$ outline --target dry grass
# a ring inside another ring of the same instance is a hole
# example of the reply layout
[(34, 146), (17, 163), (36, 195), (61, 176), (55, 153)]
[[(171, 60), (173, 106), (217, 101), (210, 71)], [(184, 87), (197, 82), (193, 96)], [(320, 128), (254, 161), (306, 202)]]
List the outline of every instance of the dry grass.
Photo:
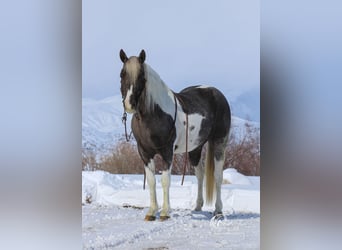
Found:
[(226, 158), (224, 168), (233, 167), (237, 169), (241, 173), (245, 175), (254, 176), (260, 176), (260, 129), (252, 127), (246, 123), (246, 133), (243, 139), (239, 140), (233, 135), (231, 135), (229, 141), (226, 151)]
[(98, 165), (96, 161), (96, 157), (95, 153), (91, 150), (87, 149), (82, 149), (82, 170), (91, 171), (97, 169)]
[(144, 165), (138, 153), (136, 145), (126, 142), (121, 142), (116, 145), (113, 149), (111, 154), (101, 158), (98, 168), (99, 169), (115, 174), (144, 174)]

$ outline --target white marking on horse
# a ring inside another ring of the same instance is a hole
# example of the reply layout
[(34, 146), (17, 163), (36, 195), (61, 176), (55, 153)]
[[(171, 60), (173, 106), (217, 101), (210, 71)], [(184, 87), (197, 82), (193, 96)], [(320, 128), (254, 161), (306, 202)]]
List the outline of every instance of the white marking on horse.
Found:
[(175, 105), (174, 100), (173, 93), (166, 85), (160, 77), (149, 65), (145, 63), (145, 68), (146, 86), (147, 92), (146, 105), (150, 107), (151, 110), (155, 109), (154, 108), (154, 104), (156, 104), (166, 113), (172, 116), (173, 118), (175, 111)]
[(216, 186), (216, 199), (214, 215), (219, 214), (217, 213), (222, 213), (222, 209), (221, 190), (221, 186), (223, 178), (223, 169), (224, 161), (223, 159), (218, 160), (214, 159), (215, 168), (214, 173), (215, 180)]
[(133, 93), (133, 83), (130, 87), (130, 88), (127, 93), (124, 101), (125, 110), (129, 113), (133, 113), (134, 111), (132, 107), (130, 102), (130, 98)]
[[(202, 119), (206, 118), (199, 114), (194, 113), (189, 115), (188, 116), (188, 153), (198, 147), (201, 142), (197, 140), (200, 138), (199, 137), (199, 133), (201, 128)], [(174, 147), (175, 149), (174, 153), (181, 153), (185, 152), (186, 148), (186, 116), (185, 114), (181, 109), (179, 113), (178, 111), (176, 126), (177, 136), (174, 145), (177, 145), (177, 148)]]
[(195, 211), (201, 211), (203, 206), (204, 201), (203, 198), (203, 187), (204, 171), (204, 167), (200, 165), (202, 164), (200, 162), (199, 166), (195, 166), (195, 174), (197, 178), (198, 184), (198, 188), (196, 204)]
[(204, 88), (210, 88), (210, 86), (205, 85), (201, 85), (196, 88), (206, 89)]
[(155, 166), (153, 158), (146, 167), (145, 165), (145, 167), (146, 175), (150, 193), (150, 207), (148, 212), (147, 215), (151, 216), (155, 216), (158, 210), (158, 207), (156, 193), (156, 189), (155, 170)]
[(165, 171), (164, 172), (163, 170), (161, 180), (163, 191), (163, 204), (160, 216), (169, 216), (170, 206), (169, 195), (169, 191), (171, 175), (171, 169)]

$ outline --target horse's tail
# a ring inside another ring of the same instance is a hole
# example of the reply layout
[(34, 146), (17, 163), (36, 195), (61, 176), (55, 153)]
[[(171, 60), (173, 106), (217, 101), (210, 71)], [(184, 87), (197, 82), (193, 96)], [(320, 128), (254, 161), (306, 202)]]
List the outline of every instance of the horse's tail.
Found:
[(214, 163), (214, 147), (212, 142), (208, 141), (207, 145), (206, 158), (205, 166), (206, 184), (206, 202), (208, 205), (212, 204), (214, 196), (214, 191), (215, 187), (214, 185), (215, 181), (214, 172), (215, 168)]

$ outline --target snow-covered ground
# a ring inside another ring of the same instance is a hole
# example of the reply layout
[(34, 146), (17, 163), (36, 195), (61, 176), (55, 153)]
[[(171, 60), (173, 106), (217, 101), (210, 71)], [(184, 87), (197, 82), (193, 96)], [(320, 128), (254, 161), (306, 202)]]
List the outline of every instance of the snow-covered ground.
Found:
[[(259, 249), (260, 223), (260, 177), (247, 177), (238, 173), (235, 169), (226, 169), (224, 173), (224, 179), (222, 187), (222, 195), (224, 219), (219, 221), (211, 219), (214, 207), (205, 205), (202, 212), (196, 212), (192, 211), (195, 205), (197, 190), (197, 181), (195, 176), (185, 176), (184, 186), (181, 186), (181, 176), (172, 176), (170, 192), (170, 201), (172, 209), (170, 220), (162, 222), (158, 221), (150, 222), (143, 221), (149, 205), (149, 196), (148, 185), (143, 191), (143, 175), (114, 175), (101, 171), (82, 173), (82, 222), (83, 248), (88, 249), (211, 249), (215, 248), (230, 249)], [(162, 190), (159, 176), (157, 174), (157, 196), (160, 207), (162, 199)]]

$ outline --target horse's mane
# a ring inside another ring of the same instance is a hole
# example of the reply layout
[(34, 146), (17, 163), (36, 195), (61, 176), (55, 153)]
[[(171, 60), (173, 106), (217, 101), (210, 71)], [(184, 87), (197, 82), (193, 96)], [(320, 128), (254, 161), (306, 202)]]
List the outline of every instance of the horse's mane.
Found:
[(173, 93), (167, 86), (160, 77), (157, 72), (154, 71), (149, 65), (145, 63), (144, 67), (146, 82), (146, 108), (152, 112), (154, 111), (154, 104), (158, 104), (163, 111), (172, 115), (173, 117), (174, 111), (174, 100)]

